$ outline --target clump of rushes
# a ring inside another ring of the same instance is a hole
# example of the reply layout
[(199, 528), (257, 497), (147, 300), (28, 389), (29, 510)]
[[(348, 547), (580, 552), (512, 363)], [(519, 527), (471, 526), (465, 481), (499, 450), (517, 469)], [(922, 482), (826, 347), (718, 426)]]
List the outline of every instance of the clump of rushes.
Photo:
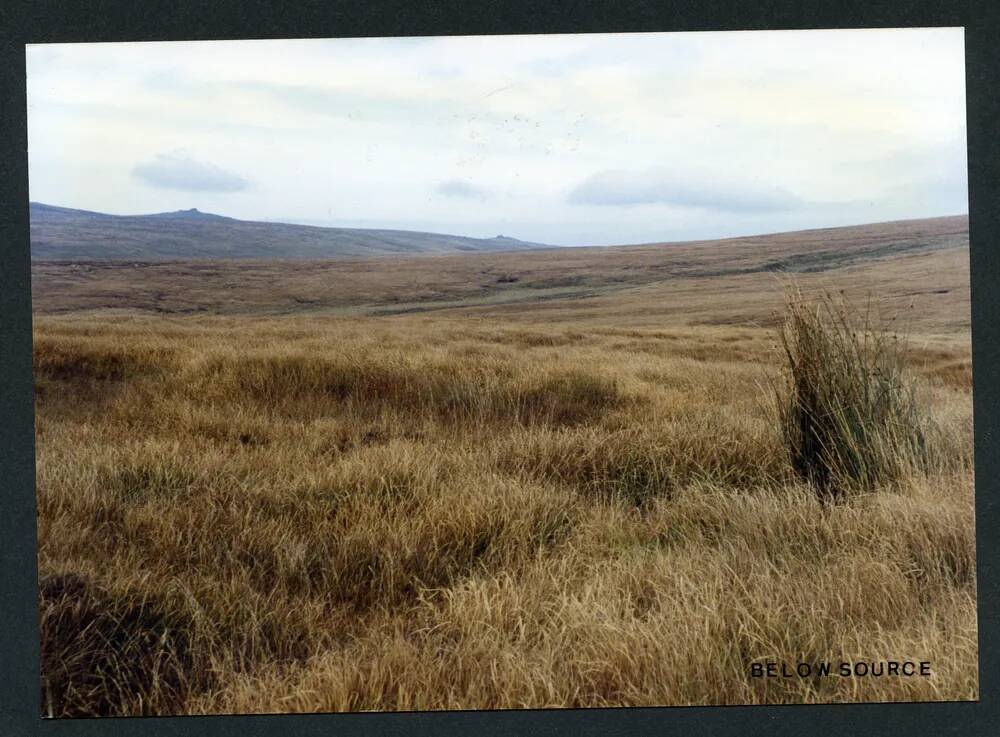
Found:
[(930, 418), (917, 393), (915, 384), (905, 368), (906, 343), (872, 312), (870, 300), (863, 313), (851, 307), (844, 297), (825, 293), (815, 300), (806, 300), (796, 288), (788, 293), (784, 320), (778, 334), (787, 361), (783, 379), (777, 386), (778, 418), (794, 471), (813, 485), (823, 500), (835, 499), (853, 491), (869, 491), (899, 481), (909, 471), (927, 469)]

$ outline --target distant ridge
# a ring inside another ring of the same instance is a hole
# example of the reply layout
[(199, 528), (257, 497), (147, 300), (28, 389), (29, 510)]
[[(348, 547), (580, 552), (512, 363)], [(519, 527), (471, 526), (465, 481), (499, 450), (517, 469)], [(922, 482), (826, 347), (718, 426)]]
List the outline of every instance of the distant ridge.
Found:
[(220, 259), (284, 259), (293, 260), (453, 253), (522, 250), (551, 247), (502, 236), (486, 239), (402, 230), (339, 228), (241, 220), (191, 209), (144, 215), (122, 216), (32, 202), (30, 206), (32, 260), (77, 260), (82, 261), (121, 260), (150, 261)]
[(201, 212), (196, 208), (191, 208), (186, 210), (182, 210), (160, 213), (137, 217), (144, 217), (167, 220), (215, 221), (216, 222), (228, 222), (233, 223), (242, 221), (233, 218), (214, 214)]

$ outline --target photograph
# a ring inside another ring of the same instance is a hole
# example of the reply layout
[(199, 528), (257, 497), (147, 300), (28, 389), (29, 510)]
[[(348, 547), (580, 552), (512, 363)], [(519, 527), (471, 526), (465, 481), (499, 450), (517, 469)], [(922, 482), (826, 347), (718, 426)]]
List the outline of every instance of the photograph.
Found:
[(965, 33), (962, 27), (903, 28), (30, 43), (25, 45), (36, 482), (40, 717), (53, 718), (979, 701)]

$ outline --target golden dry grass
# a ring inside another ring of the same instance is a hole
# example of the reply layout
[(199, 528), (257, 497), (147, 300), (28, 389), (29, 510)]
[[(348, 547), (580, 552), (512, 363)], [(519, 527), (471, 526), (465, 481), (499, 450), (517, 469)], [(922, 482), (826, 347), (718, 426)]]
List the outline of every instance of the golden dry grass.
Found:
[[(948, 427), (959, 469), (825, 507), (792, 474), (776, 420), (762, 389), (777, 364), (772, 330), (707, 326), (621, 330), (485, 324), (477, 318), (183, 318), (38, 318), (36, 323), (39, 525), (47, 710), (59, 713), (175, 713), (971, 699), (977, 695), (970, 403), (967, 376), (938, 370), (968, 358), (946, 338), (926, 347), (922, 372), (938, 419)], [(931, 679), (749, 679), (750, 661), (843, 658), (930, 660), (935, 672)]]

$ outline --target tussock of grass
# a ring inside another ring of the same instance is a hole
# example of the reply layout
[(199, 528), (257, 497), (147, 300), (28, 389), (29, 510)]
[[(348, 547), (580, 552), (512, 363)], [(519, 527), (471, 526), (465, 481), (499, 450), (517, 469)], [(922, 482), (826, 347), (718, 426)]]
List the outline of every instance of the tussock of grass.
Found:
[(36, 377), (48, 379), (87, 381), (119, 381), (146, 373), (162, 371), (167, 367), (173, 354), (172, 349), (156, 346), (140, 346), (96, 340), (57, 340), (43, 339), (34, 341), (34, 368)]
[(779, 333), (787, 361), (787, 385), (780, 388), (778, 397), (780, 421), (794, 469), (826, 496), (841, 496), (852, 489), (871, 490), (903, 478), (911, 469), (925, 469), (929, 463), (933, 430), (924, 405), (917, 396), (916, 386), (906, 370), (905, 342), (879, 323), (869, 310), (859, 316), (845, 303), (828, 295), (815, 302), (806, 301), (799, 292), (789, 297), (785, 322)]
[(216, 355), (201, 363), (191, 381), (192, 390), (213, 398), (244, 398), (269, 406), (295, 401), (327, 403), (352, 403), (367, 410), (389, 408), (433, 416), (446, 421), (471, 423), (504, 419), (527, 424), (537, 423), (574, 424), (595, 416), (625, 400), (614, 380), (575, 369), (524, 373), (507, 364), (465, 362), (417, 361), (398, 355), (271, 355)]
[[(976, 698), (976, 638), (969, 387), (958, 372), (919, 395), (935, 413), (937, 434), (925, 436), (931, 463), (869, 478), (879, 491), (826, 506), (796, 472), (774, 415), (761, 411), (760, 375), (777, 375), (768, 331), (711, 327), (625, 333), (620, 329), (549, 330), (536, 324), (503, 332), (471, 319), (177, 319), (168, 323), (124, 317), (102, 323), (72, 317), (39, 320), (36, 365), (47, 390), (37, 396), (39, 565), (42, 577), (43, 707), (52, 714), (157, 714), (364, 709), (500, 708)], [(933, 660), (934, 680), (749, 681), (749, 661), (769, 657), (837, 659), (844, 654)], [(925, 370), (965, 358), (944, 343)], [(614, 349), (624, 336), (649, 345), (650, 350)], [(712, 360), (713, 343), (739, 346), (739, 357), (723, 350)]]
[(179, 501), (195, 483), (196, 477), (171, 459), (166, 461), (145, 461), (128, 459), (123, 464), (101, 469), (98, 482), (105, 492), (113, 495), (127, 502), (135, 502), (153, 499), (165, 504)]
[[(595, 499), (619, 499), (636, 506), (642, 506), (657, 498), (669, 498), (674, 491), (694, 482), (710, 481), (736, 488), (748, 489), (776, 483), (789, 476), (770, 437), (757, 437), (752, 430), (737, 423), (721, 431), (711, 420), (686, 418), (672, 422), (662, 419), (623, 427), (553, 428), (530, 429), (511, 433), (506, 442), (498, 446), (496, 462), (501, 468), (572, 488)], [(654, 408), (649, 417), (657, 417)]]

